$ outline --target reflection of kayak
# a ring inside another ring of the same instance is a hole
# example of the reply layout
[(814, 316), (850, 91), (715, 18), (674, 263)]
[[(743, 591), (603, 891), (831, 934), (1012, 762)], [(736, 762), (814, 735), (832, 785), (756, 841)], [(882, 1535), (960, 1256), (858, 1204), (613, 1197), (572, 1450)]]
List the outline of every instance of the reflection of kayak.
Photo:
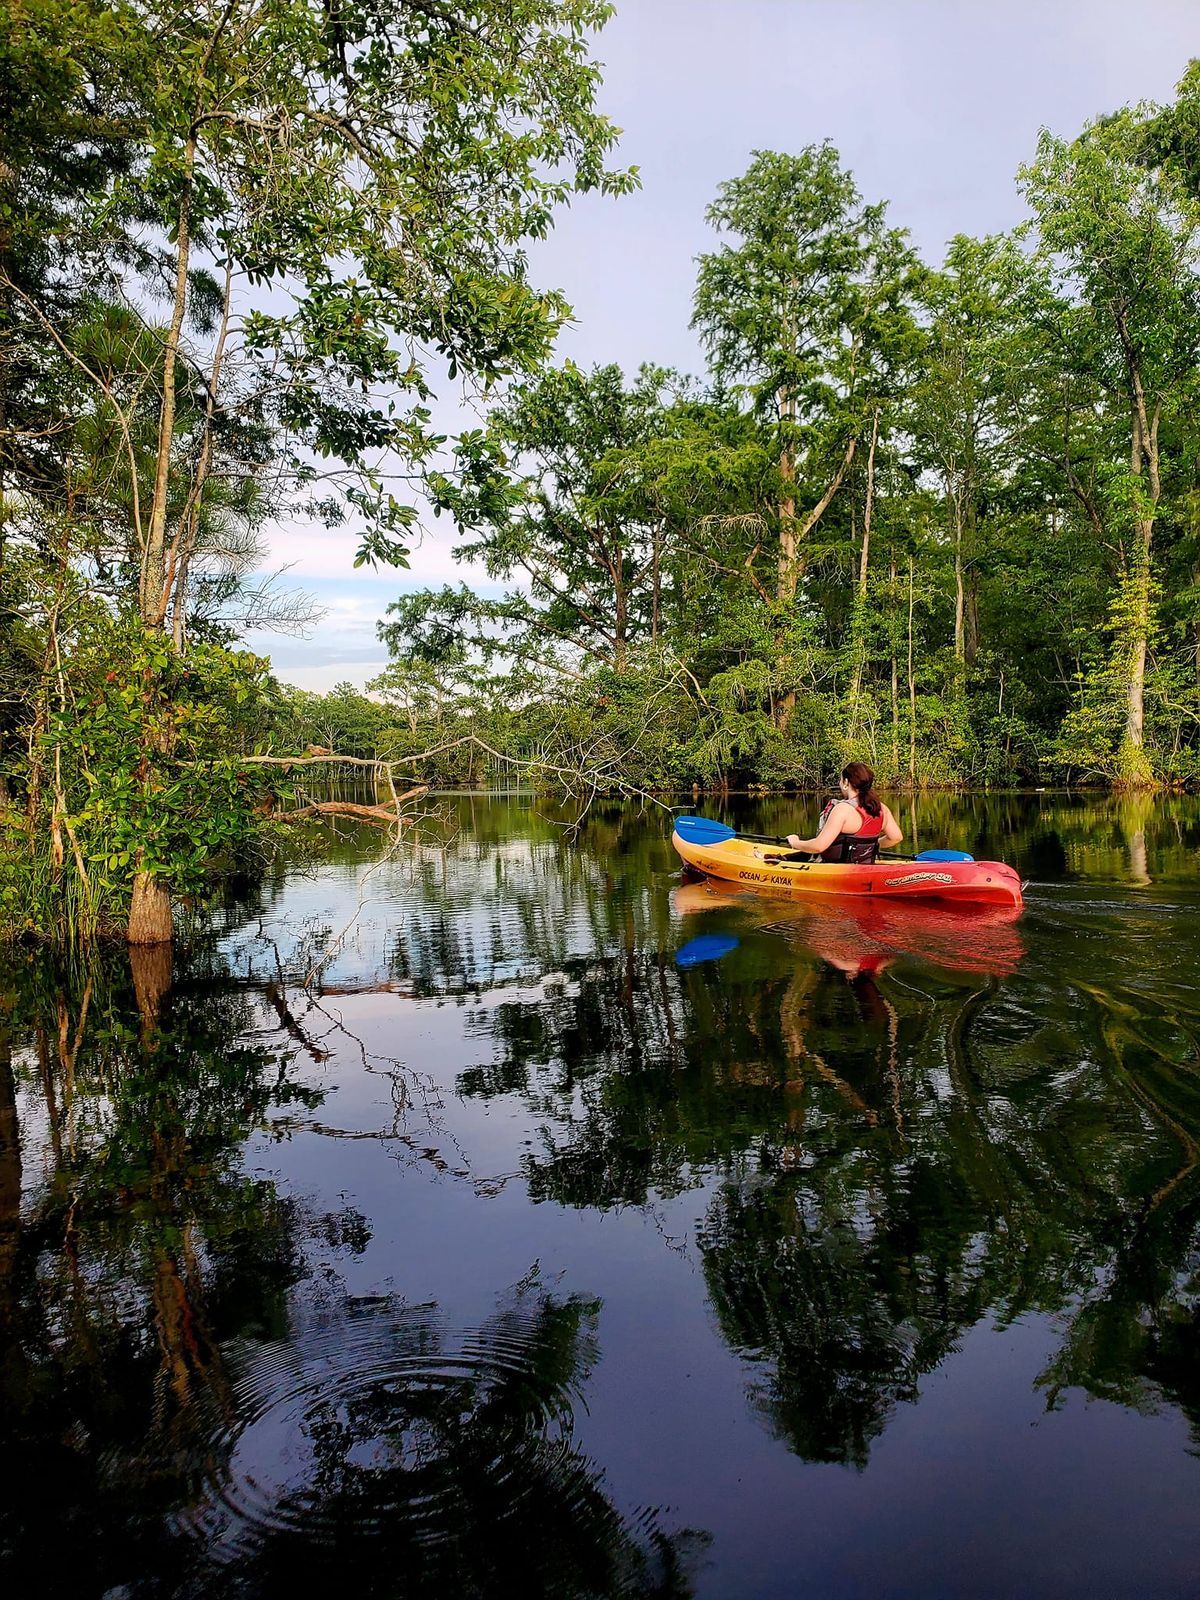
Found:
[(684, 839), (678, 830), (672, 836), (673, 846), (688, 866), (710, 877), (772, 894), (868, 897), (872, 900), (908, 901), (935, 900), (967, 906), (1022, 907), (1021, 882), (1015, 870), (1001, 863), (952, 860), (881, 860), (872, 865), (839, 864), (816, 861), (793, 861), (781, 856), (781, 847), (736, 837), (724, 840)]
[(718, 960), (740, 945), (738, 936), (718, 933), (698, 936), (690, 940), (676, 952), (675, 961), (678, 968), (686, 970), (706, 962)]
[(890, 900), (848, 899), (821, 902), (807, 909), (796, 922), (796, 936), (825, 959), (845, 970), (852, 964), (856, 971), (876, 971), (900, 958), (911, 958), (950, 970), (1004, 975), (1015, 970), (1025, 951), (1016, 923), (1021, 909), (1019, 905), (960, 905), (915, 901), (902, 905)]
[(1015, 970), (1025, 952), (1016, 924), (1021, 914), (1020, 905), (963, 906), (916, 899), (901, 903), (886, 899), (823, 896), (783, 912), (768, 892), (751, 885), (739, 889), (711, 880), (679, 884), (671, 893), (674, 914), (686, 918), (714, 911), (739, 914), (735, 925), (744, 938), (757, 923), (757, 932), (801, 946), (848, 974), (880, 972), (898, 959), (914, 959), (946, 970), (1003, 975)]

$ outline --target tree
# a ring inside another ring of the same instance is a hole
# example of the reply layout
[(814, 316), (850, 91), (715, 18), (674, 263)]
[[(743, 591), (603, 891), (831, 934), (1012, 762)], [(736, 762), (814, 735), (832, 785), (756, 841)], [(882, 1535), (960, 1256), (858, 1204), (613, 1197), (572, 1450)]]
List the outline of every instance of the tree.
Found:
[(454, 550), (457, 559), (480, 562), (491, 579), (515, 584), (496, 600), (460, 590), (406, 597), (388, 608), (395, 619), (380, 631), (392, 652), (442, 660), (468, 647), (486, 658), (502, 657), (529, 669), (572, 677), (597, 664), (623, 673), (632, 647), (642, 639), (657, 640), (662, 626), (662, 589), (670, 530), (643, 453), (664, 435), (675, 378), (663, 370), (645, 365), (631, 386), (616, 365), (584, 372), (570, 362), (515, 390), (492, 414), (487, 431), (465, 434), (457, 444), (457, 473), (436, 481), (439, 508), (449, 510), (461, 531), (474, 535)]
[(1113, 682), (1125, 705), (1117, 774), (1134, 787), (1152, 781), (1152, 766), (1145, 747), (1145, 691), (1148, 653), (1155, 626), (1154, 530), (1164, 492), (1162, 433), (1194, 406), (1200, 347), (1200, 207), (1175, 165), (1146, 165), (1148, 128), (1155, 122), (1150, 108), (1134, 108), (1091, 127), (1070, 144), (1043, 132), (1036, 161), (1022, 173), (1024, 190), (1034, 210), (1042, 250), (1050, 260), (1063, 290), (1076, 304), (1075, 332), (1100, 384), (1126, 420), (1129, 468), (1112, 474), (1105, 491), (1110, 514), (1122, 529), (1121, 581), (1110, 618), (1115, 636)]
[[(872, 410), (871, 367), (886, 362), (893, 346), (911, 324), (906, 301), (913, 259), (900, 232), (885, 229), (883, 205), (866, 205), (831, 144), (807, 147), (798, 157), (758, 151), (745, 175), (722, 185), (706, 216), (714, 228), (738, 241), (700, 257), (692, 323), (699, 333), (717, 381), (735, 386), (776, 439), (779, 479), (774, 531), (778, 542), (776, 593), (781, 601), (791, 601), (806, 564), (805, 542), (840, 489)], [(809, 509), (797, 514), (797, 493), (806, 494)]]
[(929, 275), (922, 296), (929, 317), (919, 376), (908, 392), (906, 418), (918, 455), (933, 466), (941, 481), (954, 560), (954, 648), (957, 659), (972, 666), (980, 645), (977, 571), (979, 522), (988, 499), (993, 500), (1014, 462), (1011, 391), (1013, 368), (1011, 346), (1021, 329), (1019, 297), (1025, 277), (1025, 259), (1014, 240), (1003, 237), (975, 240), (961, 235), (951, 241), (943, 272)]
[[(19, 510), (5, 532), (43, 553), (46, 650), (30, 745), (38, 749), (55, 687), (63, 595), (86, 564), (108, 585), (113, 611), (135, 616), (146, 637), (138, 663), (158, 661), (157, 635), (186, 650), (189, 609), (211, 610), (202, 567), (252, 531), (286, 510), (359, 525), (358, 561), (403, 562), (415, 508), (394, 486), (421, 472), (440, 442), (427, 405), (439, 372), (487, 385), (543, 362), (568, 307), (527, 283), (524, 242), (547, 232), (555, 207), (578, 189), (624, 190), (636, 177), (605, 168), (618, 131), (594, 109), (600, 75), (588, 56), (588, 35), (610, 15), (604, 0), (483, 0), (470, 6), (342, 7), (335, 18), (316, 0), (208, 0), (169, 17), (137, 0), (35, 0), (29, 13), (9, 11), (0, 49), (0, 102), (15, 108), (0, 146), (0, 333), (19, 353), (17, 378), (5, 381), (22, 412), (0, 447)], [(169, 887), (137, 850), (130, 858), (130, 939), (147, 942), (171, 937)], [(142, 724), (170, 737), (172, 669), (136, 686), (164, 703)], [(170, 749), (144, 749), (141, 770), (160, 774)], [(69, 815), (80, 802), (64, 794), (54, 805)]]

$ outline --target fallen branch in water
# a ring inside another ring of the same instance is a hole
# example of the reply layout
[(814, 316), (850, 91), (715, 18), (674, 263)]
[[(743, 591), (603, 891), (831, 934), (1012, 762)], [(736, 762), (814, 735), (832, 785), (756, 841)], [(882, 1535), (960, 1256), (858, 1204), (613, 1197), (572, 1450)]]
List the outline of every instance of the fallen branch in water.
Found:
[(614, 752), (597, 763), (581, 752), (578, 759), (567, 764), (543, 754), (531, 759), (512, 756), (474, 734), (467, 734), (444, 741), (414, 755), (388, 758), (356, 758), (317, 748), (300, 755), (283, 756), (260, 754), (243, 755), (236, 759), (241, 766), (277, 766), (287, 769), (318, 765), (341, 765), (372, 769), (391, 785), (395, 770), (422, 766), (436, 757), (466, 747), (475, 747), (504, 766), (557, 779), (567, 794), (590, 795), (612, 791), (670, 810), (659, 798), (620, 777), (620, 770), (628, 756), (628, 751)]
[(287, 822), (303, 820), (315, 816), (346, 816), (381, 826), (410, 825), (416, 820), (414, 816), (402, 816), (397, 809), (403, 802), (421, 797), (428, 793), (428, 785), (418, 785), (395, 797), (395, 803), (390, 805), (368, 805), (347, 801), (314, 801), (300, 808), (280, 815), (276, 820)]
[(314, 802), (302, 808), (278, 815), (273, 819), (282, 822), (302, 821), (317, 816), (344, 816), (378, 825), (393, 826), (398, 822), (402, 825), (414, 819), (398, 815), (390, 806), (370, 806), (348, 802), (331, 801), (327, 802)]

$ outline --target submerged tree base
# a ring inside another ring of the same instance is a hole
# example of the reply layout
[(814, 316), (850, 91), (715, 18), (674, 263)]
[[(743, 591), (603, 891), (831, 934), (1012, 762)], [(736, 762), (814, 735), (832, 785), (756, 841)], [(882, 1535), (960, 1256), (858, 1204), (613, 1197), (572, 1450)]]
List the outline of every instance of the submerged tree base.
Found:
[(1163, 788), (1164, 784), (1154, 773), (1148, 753), (1143, 745), (1134, 746), (1126, 741), (1122, 745), (1117, 756), (1117, 769), (1112, 781), (1113, 790), (1120, 792), (1135, 790), (1153, 790)]
[(129, 944), (135, 946), (169, 945), (173, 939), (173, 921), (170, 895), (166, 887), (157, 879), (145, 872), (139, 872), (134, 879), (127, 934)]

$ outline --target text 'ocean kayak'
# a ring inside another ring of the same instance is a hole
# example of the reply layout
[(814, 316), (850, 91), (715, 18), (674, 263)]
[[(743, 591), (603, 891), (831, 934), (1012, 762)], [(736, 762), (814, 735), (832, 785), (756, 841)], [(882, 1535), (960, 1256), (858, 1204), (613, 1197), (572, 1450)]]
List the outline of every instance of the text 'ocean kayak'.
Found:
[(807, 895), (814, 894), (943, 900), (965, 905), (1001, 905), (1020, 908), (1023, 903), (1021, 879), (1013, 869), (1002, 863), (961, 859), (935, 859), (953, 852), (935, 852), (923, 859), (881, 859), (871, 865), (828, 863), (815, 859), (787, 860), (787, 845), (757, 842), (737, 836), (722, 825), (703, 818), (677, 818), (671, 841), (687, 866), (710, 877), (760, 891)]

